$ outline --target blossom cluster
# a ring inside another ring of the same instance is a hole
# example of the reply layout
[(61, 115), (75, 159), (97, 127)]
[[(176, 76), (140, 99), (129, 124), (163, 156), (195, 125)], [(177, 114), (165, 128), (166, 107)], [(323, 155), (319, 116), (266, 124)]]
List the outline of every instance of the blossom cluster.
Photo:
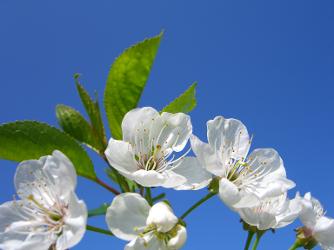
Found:
[[(178, 217), (174, 214), (171, 204), (165, 200), (154, 203), (149, 194), (151, 187), (171, 188), (177, 190), (196, 190), (208, 187), (209, 192), (207, 199), (217, 194), (225, 205), (238, 214), (249, 232), (262, 235), (267, 230), (282, 228), (300, 217), (303, 226), (297, 229), (297, 240), (292, 249), (299, 247), (310, 249), (319, 244), (322, 249), (329, 250), (334, 249), (334, 219), (327, 217), (319, 201), (312, 197), (310, 193), (300, 196), (298, 192), (294, 198), (288, 198), (288, 191), (295, 187), (295, 183), (287, 178), (285, 167), (279, 153), (271, 148), (258, 148), (249, 153), (252, 139), (242, 121), (218, 116), (207, 122), (207, 143), (201, 140), (193, 134), (190, 116), (183, 113), (160, 112), (150, 107), (131, 109), (122, 120), (122, 140), (110, 139), (104, 154), (111, 167), (126, 179), (135, 182), (139, 192), (123, 192), (115, 197), (106, 211), (105, 218), (109, 229), (113, 235), (128, 242), (124, 249), (145, 250), (174, 250), (182, 248), (187, 238), (185, 219), (186, 215)], [(7, 202), (0, 206), (0, 248), (5, 250), (48, 249), (64, 250), (74, 246), (81, 240), (86, 230), (87, 218), (86, 204), (75, 195), (76, 173), (71, 161), (60, 151), (54, 151), (52, 155), (35, 160), (24, 161), (18, 166), (14, 181), (19, 199)], [(185, 150), (190, 141), (190, 148)], [(189, 156), (192, 149), (194, 156)]]

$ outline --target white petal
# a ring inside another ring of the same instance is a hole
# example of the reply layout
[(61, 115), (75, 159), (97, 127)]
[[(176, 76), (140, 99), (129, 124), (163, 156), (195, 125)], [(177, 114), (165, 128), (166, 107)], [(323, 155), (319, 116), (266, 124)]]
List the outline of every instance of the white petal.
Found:
[(295, 183), (292, 181), (286, 178), (282, 177), (278, 177), (278, 178), (269, 180), (265, 178), (262, 182), (257, 183), (255, 194), (260, 198), (269, 197), (273, 197), (278, 196), (282, 194), (295, 187)]
[(304, 197), (300, 197), (298, 193), (297, 192), (296, 198), (300, 200), (299, 201), (302, 207), (302, 209), (299, 217), (301, 221), (307, 228), (312, 229), (313, 229), (316, 224), (318, 215), (317, 214), (314, 208), (313, 202), (315, 203), (322, 209), (320, 202), (313, 198), (312, 198), (310, 193), (306, 193)]
[(161, 232), (167, 232), (171, 230), (177, 223), (178, 219), (174, 214), (170, 206), (168, 205), (164, 202), (159, 202), (152, 207), (149, 212), (146, 223), (147, 225), (151, 225), (152, 224), (156, 226), (158, 231)]
[(276, 225), (276, 220), (274, 215), (269, 213), (263, 212), (265, 213), (260, 213), (259, 220), (259, 224), (257, 226), (258, 229), (261, 230), (266, 230), (272, 228)]
[(122, 174), (129, 178), (130, 178), (131, 174), (137, 170), (137, 163), (134, 158), (134, 154), (132, 148), (132, 146), (128, 143), (123, 141), (115, 140), (111, 138), (109, 141), (107, 149), (105, 150), (105, 154), (110, 164)]
[(203, 142), (197, 137), (193, 135), (190, 138), (191, 146), (193, 151), (202, 165), (210, 172), (215, 175), (221, 177), (225, 173), (223, 165), (218, 161), (216, 154), (214, 150), (210, 145)]
[(153, 187), (162, 186), (166, 180), (166, 176), (163, 174), (161, 174), (153, 170), (149, 170), (149, 171), (141, 169), (133, 173), (132, 177), (134, 181), (141, 185), (145, 187)]
[(249, 150), (250, 146), (250, 140), (248, 132), (245, 126), (241, 121), (234, 119), (226, 119), (221, 116), (217, 116), (212, 120), (207, 121), (207, 135), (209, 144), (217, 151), (225, 150), (230, 150), (229, 155), (224, 160), (228, 161), (230, 157), (237, 160), (245, 158)]
[(319, 218), (314, 228), (314, 236), (315, 238), (319, 243), (323, 249), (334, 249), (334, 219), (323, 216), (324, 217)]
[(241, 217), (244, 221), (250, 225), (256, 226), (259, 230), (266, 230), (272, 228), (276, 225), (276, 220), (274, 214), (262, 211), (262, 212), (256, 210), (256, 208), (244, 208), (239, 210), (239, 213)]
[(231, 208), (238, 202), (240, 201), (240, 194), (238, 189), (237, 186), (225, 178), (222, 178), (219, 183), (219, 196), (224, 203)]
[(157, 144), (161, 145), (163, 149), (164, 148), (170, 148), (174, 151), (179, 152), (184, 148), (187, 143), (192, 132), (192, 126), (191, 121), (189, 116), (183, 113), (178, 113), (174, 114), (163, 112), (161, 115), (161, 119), (165, 127), (158, 139)]
[(77, 198), (74, 192), (71, 192), (68, 208), (68, 211), (64, 220), (65, 224), (64, 224), (62, 233), (59, 237), (57, 241), (57, 250), (63, 250), (68, 249), (78, 244), (83, 237), (86, 229), (87, 215), (87, 209), (85, 203)]
[(163, 184), (161, 186), (165, 188), (174, 188), (184, 184), (187, 180), (185, 177), (177, 173), (173, 170), (166, 170), (161, 174), (164, 176), (165, 180)]
[(175, 236), (169, 240), (167, 245), (169, 249), (177, 249), (175, 250), (182, 248), (186, 241), (187, 237), (187, 233), (186, 228), (180, 225), (178, 225), (177, 228), (177, 232), (176, 236)]
[(255, 149), (248, 157), (247, 162), (250, 166), (253, 171), (258, 170), (262, 170), (266, 173), (265, 177), (267, 178), (284, 177), (286, 176), (285, 170), (282, 159), (281, 158), (276, 150), (269, 148), (265, 148), (261, 149)]
[(167, 250), (167, 249), (161, 241), (157, 239), (157, 237), (153, 234), (145, 234), (144, 237), (138, 237), (134, 239), (129, 243), (125, 246), (124, 250)]
[(22, 201), (12, 202), (6, 202), (0, 206), (0, 249), (7, 250), (26, 250), (30, 249), (43, 250), (47, 249), (55, 240), (55, 235), (47, 233), (42, 230), (37, 231), (38, 227), (44, 228), (44, 225), (36, 219), (34, 215), (27, 212)]
[(302, 209), (301, 205), (298, 199), (294, 198), (296, 199), (288, 200), (287, 198), (287, 203), (288, 203), (285, 210), (280, 212), (276, 217), (277, 225), (274, 227), (276, 228), (280, 228), (288, 225), (292, 223), (299, 215)]
[(186, 157), (182, 162), (177, 168), (173, 170), (176, 173), (185, 177), (186, 178), (186, 182), (176, 188), (178, 190), (197, 190), (206, 187), (210, 182), (212, 178), (212, 175), (204, 169), (204, 168), (200, 163), (195, 157)]
[(149, 213), (150, 207), (146, 200), (138, 194), (132, 193), (124, 193), (115, 197), (110, 206), (107, 210), (106, 217), (106, 221), (111, 232), (116, 236), (121, 239), (126, 240), (132, 240), (136, 238), (139, 233), (139, 228), (146, 227), (146, 220)]
[(65, 186), (67, 190), (74, 190), (76, 186), (77, 180), (77, 175), (75, 169), (75, 168), (70, 160), (61, 152), (57, 150), (55, 150), (52, 155), (53, 156), (48, 156), (44, 167), (44, 171), (48, 174), (51, 179), (53, 179), (56, 187), (60, 187), (61, 190), (58, 191), (58, 194), (62, 194), (63, 191)]
[(128, 112), (124, 117), (122, 123), (122, 127), (123, 139), (124, 141), (134, 143), (138, 133), (137, 129), (145, 129), (149, 130), (151, 127), (151, 125), (158, 116), (159, 118), (159, 112), (154, 109), (150, 107), (145, 107), (141, 108), (136, 108)]
[(255, 195), (251, 193), (247, 193), (241, 192), (239, 193), (240, 199), (240, 200), (232, 206), (236, 209), (243, 208), (247, 208), (254, 207), (259, 205), (261, 200)]
[(18, 234), (12, 233), (14, 234), (6, 235), (1, 235), (0, 233), (0, 249), (5, 250), (32, 250), (30, 249), (37, 250), (45, 250), (49, 249), (49, 248), (53, 242), (53, 239), (44, 234), (36, 234), (26, 235)]
[(179, 152), (184, 148), (192, 132), (192, 126), (188, 115), (181, 113), (173, 114), (164, 112), (160, 116), (159, 112), (152, 108), (148, 107), (139, 108), (129, 111), (125, 116), (122, 123), (123, 136), (123, 140), (130, 143), (135, 147), (138, 148), (141, 153), (148, 153), (152, 150), (152, 146), (160, 145), (162, 150), (166, 152), (173, 151)]
[(248, 186), (246, 185), (249, 191), (261, 198), (278, 196), (279, 195), (294, 187), (296, 185), (291, 181), (286, 178), (285, 170), (282, 159), (277, 152), (273, 149), (268, 148), (266, 149), (257, 149), (252, 152), (248, 157), (247, 162), (251, 169)]
[(74, 167), (67, 157), (59, 151), (54, 151), (52, 155), (42, 157), (38, 160), (32, 160), (21, 162), (17, 168), (14, 180), (18, 195), (23, 199), (32, 194), (36, 199), (43, 198), (39, 201), (47, 206), (53, 205), (51, 200), (55, 197), (66, 200), (69, 193), (75, 189), (76, 183), (76, 175)]

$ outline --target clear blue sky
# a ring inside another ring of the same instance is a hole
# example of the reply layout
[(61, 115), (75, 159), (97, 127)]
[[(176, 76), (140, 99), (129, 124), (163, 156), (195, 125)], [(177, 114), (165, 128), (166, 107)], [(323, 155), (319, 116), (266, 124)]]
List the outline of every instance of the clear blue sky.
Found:
[[(192, 81), (198, 81), (198, 107), (192, 113), (194, 133), (205, 140), (207, 120), (219, 115), (238, 118), (246, 124), (250, 132), (255, 135), (253, 147), (273, 147), (279, 151), (285, 163), (288, 175), (298, 186), (291, 194), (298, 190), (302, 192), (312, 191), (314, 195), (320, 199), (330, 215), (334, 217), (333, 177), (334, 173), (333, 151), (334, 133), (334, 4), (333, 0), (313, 1), (306, 0), (254, 1), (194, 1), (172, 0), (164, 1), (150, 0), (135, 1), (33, 0), (26, 1), (10, 0), (0, 0), (0, 123), (23, 119), (35, 119), (57, 125), (54, 110), (55, 104), (64, 103), (83, 111), (72, 80), (73, 73), (80, 72), (85, 86), (91, 93), (96, 89), (102, 98), (107, 74), (112, 61), (124, 48), (146, 37), (156, 35), (162, 28), (166, 31), (150, 78), (141, 102), (141, 106), (147, 105), (161, 108), (185, 89)], [(204, 205), (188, 217), (188, 242), (184, 249), (242, 249), (246, 234), (241, 229), (237, 216), (230, 211), (216, 198)], [(93, 208), (103, 202), (110, 202), (113, 197), (109, 193), (80, 177), (78, 194)], [(299, 222), (272, 234), (265, 235), (259, 249), (286, 249), (294, 240), (293, 229)], [(73, 249), (121, 249), (125, 242), (88, 232), (83, 241)], [(0, 203), (10, 200), (15, 191), (12, 180), (16, 164), (1, 160), (0, 189)], [(168, 191), (169, 197), (178, 215), (202, 196), (205, 192), (182, 192)], [(94, 156), (97, 172), (102, 176), (105, 165)], [(102, 218), (90, 221), (94, 225), (105, 226)]]

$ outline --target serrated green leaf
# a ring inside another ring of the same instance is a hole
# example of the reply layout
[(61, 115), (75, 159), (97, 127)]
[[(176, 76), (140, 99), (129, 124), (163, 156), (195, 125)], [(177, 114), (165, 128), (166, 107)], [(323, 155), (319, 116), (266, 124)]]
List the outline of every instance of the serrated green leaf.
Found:
[(104, 96), (104, 104), (110, 129), (112, 134), (115, 139), (122, 139), (121, 123), (124, 116), (128, 111), (136, 107), (138, 103), (143, 90), (145, 86), (158, 49), (162, 35), (162, 33), (157, 36), (143, 41), (125, 50), (114, 62), (111, 67), (107, 80)]
[(195, 96), (197, 83), (193, 83), (187, 90), (165, 107), (163, 108), (162, 112), (176, 113), (180, 112), (184, 113), (188, 113), (196, 107), (196, 98)]
[(75, 76), (76, 85), (79, 95), (87, 113), (90, 119), (91, 124), (93, 128), (96, 132), (101, 142), (105, 145), (107, 144), (106, 140), (105, 131), (103, 124), (100, 110), (97, 98), (95, 99), (97, 100), (93, 100), (88, 93), (84, 88), (79, 82), (78, 78), (80, 77), (77, 73)]
[(0, 125), (0, 158), (19, 162), (24, 160), (37, 159), (44, 155), (49, 155), (55, 150), (59, 150), (65, 154), (72, 162), (76, 169), (77, 174), (93, 180), (95, 180), (96, 176), (92, 162), (85, 151), (75, 140), (65, 133), (47, 124), (34, 121), (20, 121), (16, 122), (8, 123)]
[(101, 215), (105, 215), (107, 210), (109, 206), (107, 203), (103, 203), (101, 206), (95, 209), (89, 210), (88, 213), (88, 217), (98, 216)]
[(99, 137), (97, 133), (94, 129), (77, 110), (65, 105), (57, 105), (56, 110), (56, 114), (59, 124), (64, 131), (79, 141), (83, 143), (92, 148), (98, 152), (104, 151), (104, 145), (99, 139)]

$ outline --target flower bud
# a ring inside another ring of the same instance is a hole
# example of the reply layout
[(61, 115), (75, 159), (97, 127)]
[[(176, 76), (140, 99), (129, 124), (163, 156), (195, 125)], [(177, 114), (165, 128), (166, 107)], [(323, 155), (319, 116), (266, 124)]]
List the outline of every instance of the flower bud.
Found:
[(167, 203), (163, 202), (160, 202), (151, 207), (146, 223), (147, 225), (151, 225), (152, 224), (156, 226), (158, 232), (162, 232), (164, 233), (169, 231), (177, 224), (178, 220), (178, 219), (174, 214), (171, 208)]
[(183, 246), (186, 241), (187, 237), (187, 233), (185, 227), (181, 226), (182, 225), (177, 225), (175, 229), (176, 233), (176, 235), (174, 236), (168, 241), (167, 246), (172, 249), (179, 249)]

